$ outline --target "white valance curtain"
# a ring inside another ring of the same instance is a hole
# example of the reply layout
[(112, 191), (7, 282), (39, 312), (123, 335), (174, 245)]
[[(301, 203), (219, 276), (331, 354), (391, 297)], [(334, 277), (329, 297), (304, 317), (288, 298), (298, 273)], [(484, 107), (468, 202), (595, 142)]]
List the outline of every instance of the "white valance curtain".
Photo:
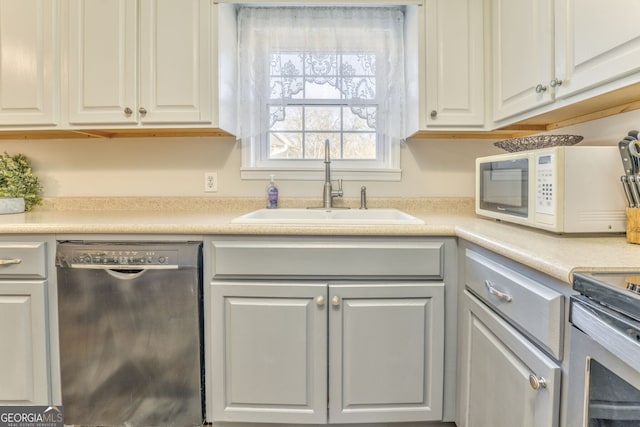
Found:
[(239, 54), (238, 73), (238, 138), (242, 139), (255, 137), (264, 133), (275, 121), (284, 120), (285, 104), (300, 96), (306, 84), (329, 85), (339, 94), (340, 100), (381, 134), (396, 140), (402, 139), (404, 132), (404, 54), (403, 41), (404, 13), (400, 7), (351, 7), (329, 6), (325, 7), (240, 7), (238, 14), (238, 50)]

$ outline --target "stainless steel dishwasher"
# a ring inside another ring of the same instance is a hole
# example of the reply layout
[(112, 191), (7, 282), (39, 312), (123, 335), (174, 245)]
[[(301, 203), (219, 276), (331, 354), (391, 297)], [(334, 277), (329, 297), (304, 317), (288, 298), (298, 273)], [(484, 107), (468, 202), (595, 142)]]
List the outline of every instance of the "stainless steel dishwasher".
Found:
[(101, 242), (69, 241), (58, 243), (56, 255), (62, 395), (66, 424), (89, 426), (188, 426), (202, 425), (204, 421), (202, 278), (202, 242)]

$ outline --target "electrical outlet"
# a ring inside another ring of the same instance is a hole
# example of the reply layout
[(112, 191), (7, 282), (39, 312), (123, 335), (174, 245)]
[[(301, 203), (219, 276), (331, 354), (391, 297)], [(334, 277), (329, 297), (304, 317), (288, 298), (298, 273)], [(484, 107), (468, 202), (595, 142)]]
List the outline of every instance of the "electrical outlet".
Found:
[(205, 172), (205, 176), (204, 189), (205, 192), (217, 192), (218, 190), (218, 180), (217, 173), (215, 172)]

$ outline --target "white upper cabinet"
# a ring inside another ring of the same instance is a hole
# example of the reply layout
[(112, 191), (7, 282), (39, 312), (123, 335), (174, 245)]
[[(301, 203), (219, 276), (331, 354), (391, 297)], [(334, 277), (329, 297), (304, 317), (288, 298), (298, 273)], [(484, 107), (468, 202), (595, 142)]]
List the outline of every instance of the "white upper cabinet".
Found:
[(0, 0), (0, 126), (54, 126), (57, 122), (58, 83), (59, 77), (58, 68), (57, 16), (58, 2), (53, 0)]
[(68, 108), (68, 120), (71, 125), (97, 124), (130, 125), (143, 124), (211, 124), (211, 74), (212, 6), (208, 0), (140, 0), (136, 2), (129, 0), (70, 0), (68, 4), (68, 50), (67, 54), (68, 80), (67, 84)]
[(493, 120), (498, 121), (553, 102), (553, 92), (548, 86), (553, 77), (554, 65), (553, 36), (553, 0), (491, 0), (492, 73), (493, 77)]
[(640, 3), (636, 0), (617, 0), (608, 2), (599, 0), (556, 0), (556, 27), (555, 31), (557, 56), (555, 77), (563, 83), (556, 87), (556, 97), (565, 97), (640, 71)]
[(128, 0), (102, 1), (73, 0), (69, 2), (68, 19), (68, 58), (67, 62), (68, 76), (68, 118), (70, 123), (111, 123), (134, 124), (138, 118), (133, 112), (137, 103), (136, 85), (137, 27), (136, 23), (137, 7), (136, 2)]
[(483, 0), (426, 0), (424, 9), (426, 13), (426, 93), (425, 108), (427, 128), (455, 127), (483, 127), (485, 123), (484, 104), (484, 48), (483, 25)]

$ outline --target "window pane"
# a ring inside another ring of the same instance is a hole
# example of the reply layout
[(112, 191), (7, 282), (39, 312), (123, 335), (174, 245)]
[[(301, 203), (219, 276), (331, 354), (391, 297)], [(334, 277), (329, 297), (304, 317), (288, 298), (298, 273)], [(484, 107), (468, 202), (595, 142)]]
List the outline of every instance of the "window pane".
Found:
[(342, 56), (341, 71), (342, 75), (349, 76), (375, 76), (376, 63), (375, 62), (375, 55), (371, 54), (357, 53), (355, 54), (343, 54)]
[(277, 130), (293, 130), (302, 131), (302, 120), (303, 108), (300, 106), (289, 106), (285, 107), (277, 106), (272, 106), (269, 108), (272, 126), (270, 128), (272, 131)]
[(343, 133), (343, 159), (376, 159), (376, 133)]
[(270, 72), (271, 76), (302, 76), (303, 72), (303, 55), (299, 53), (285, 53), (279, 52), (271, 55)]
[(270, 77), (270, 98), (274, 100), (280, 100), (284, 98), (302, 99), (304, 97), (303, 86), (303, 78), (299, 77)]
[(305, 159), (324, 159), (324, 146), (326, 138), (330, 140), (330, 157), (333, 159), (340, 159), (341, 157), (340, 137), (339, 133), (305, 133)]
[(334, 77), (338, 75), (337, 58), (337, 54), (314, 53), (310, 53), (305, 56), (305, 73), (308, 78), (318, 79), (320, 84), (322, 77)]
[[(287, 100), (288, 106), (274, 105), (269, 106), (270, 124), (268, 135), (269, 147), (269, 158), (283, 160), (324, 159), (324, 141), (330, 138), (330, 156), (334, 160), (348, 159), (377, 160), (376, 114), (378, 106), (365, 103), (376, 99), (375, 55), (360, 52), (340, 54), (281, 52), (271, 55), (271, 98)], [(345, 100), (361, 99), (365, 101), (362, 105), (345, 105)]]
[(305, 83), (305, 92), (304, 97), (307, 99), (316, 99), (339, 100), (342, 96), (338, 87), (337, 80), (335, 77), (330, 79), (322, 79), (322, 82), (315, 81), (307, 79)]
[[(375, 112), (375, 107), (353, 106), (355, 107), (348, 107), (344, 108), (343, 117), (344, 122), (343, 126), (345, 131), (366, 130), (366, 131), (375, 130), (375, 126), (369, 126), (369, 125), (366, 119), (367, 113), (371, 112)], [(363, 114), (362, 115), (366, 117), (364, 118), (354, 112), (355, 111)]]
[(272, 133), (269, 133), (269, 158), (274, 159), (302, 159), (302, 142), (303, 138), (302, 133), (286, 132), (276, 132)]
[(350, 99), (375, 100), (376, 96), (376, 79), (368, 77), (344, 77), (342, 83), (342, 90), (346, 98)]
[(314, 106), (314, 107), (305, 107), (305, 131), (330, 130), (335, 130), (339, 131), (341, 128), (341, 107), (337, 106)]

